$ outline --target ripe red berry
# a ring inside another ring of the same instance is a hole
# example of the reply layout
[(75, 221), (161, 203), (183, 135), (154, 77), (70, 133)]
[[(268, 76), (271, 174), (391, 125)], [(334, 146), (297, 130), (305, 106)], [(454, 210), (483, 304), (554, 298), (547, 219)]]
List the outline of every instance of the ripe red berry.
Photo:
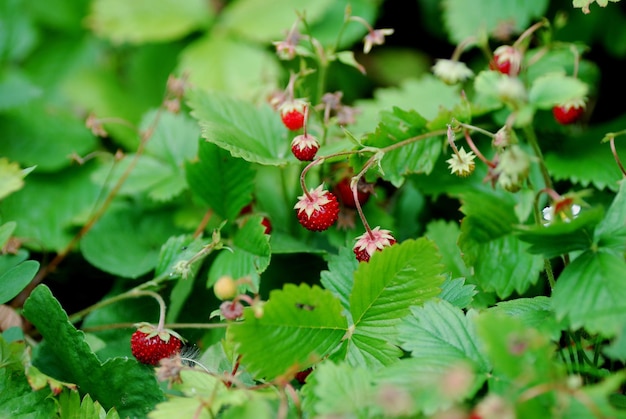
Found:
[(312, 371), (312, 367), (310, 367), (296, 373), (294, 378), (301, 384), (305, 384), (306, 379), (310, 374)]
[(164, 329), (160, 331), (152, 325), (145, 323), (141, 323), (131, 337), (131, 351), (133, 355), (139, 362), (150, 365), (158, 365), (160, 360), (164, 358), (168, 358), (180, 352), (182, 344), (181, 338), (172, 331)]
[(559, 105), (552, 107), (553, 116), (558, 123), (562, 125), (566, 125), (571, 124), (577, 122), (581, 118), (584, 113), (585, 109), (585, 105), (584, 100), (579, 99)]
[(306, 106), (306, 102), (296, 99), (297, 100), (286, 101), (280, 108), (280, 115), (283, 123), (289, 130), (294, 131), (298, 130), (302, 128), (304, 124), (304, 115)]
[(294, 138), (291, 144), (291, 150), (294, 155), (298, 160), (303, 161), (312, 161), (314, 158), (319, 148), (319, 143), (315, 137), (309, 134), (302, 134), (304, 135), (299, 135)]
[(263, 217), (261, 223), (265, 228), (265, 234), (270, 234), (272, 230), (272, 226), (271, 222), (268, 217)]
[(327, 229), (337, 221), (339, 213), (339, 204), (335, 195), (324, 189), (322, 184), (316, 188), (311, 190), (306, 194), (301, 195), (298, 201), (294, 207), (296, 211), (297, 217), (301, 225), (307, 229), (313, 231), (323, 231)]
[[(336, 184), (333, 190), (338, 199), (345, 207), (356, 209), (356, 204), (352, 190), (350, 186), (351, 181), (351, 177), (344, 177)], [(370, 190), (372, 186), (363, 181), (363, 178), (359, 178), (359, 182), (357, 184), (357, 199), (362, 207), (369, 199), (371, 194)]]
[(491, 69), (499, 71), (500, 73), (512, 76), (517, 76), (520, 71), (523, 57), (521, 51), (509, 45), (503, 45), (495, 49), (493, 61), (489, 64)]
[(371, 230), (371, 233), (366, 232), (357, 238), (353, 250), (357, 260), (361, 262), (368, 262), (375, 251), (379, 251), (386, 247), (393, 246), (396, 242), (395, 238), (391, 235), (389, 230), (382, 229), (378, 226)]

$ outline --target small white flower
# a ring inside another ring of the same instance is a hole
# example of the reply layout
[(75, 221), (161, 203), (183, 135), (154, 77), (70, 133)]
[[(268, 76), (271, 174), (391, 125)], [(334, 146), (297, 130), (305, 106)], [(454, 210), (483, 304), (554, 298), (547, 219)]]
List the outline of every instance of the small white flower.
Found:
[(474, 159), (476, 157), (472, 151), (467, 152), (461, 147), (458, 151), (458, 153), (454, 153), (450, 159), (446, 160), (446, 163), (448, 163), (451, 173), (461, 177), (467, 177), (474, 171), (475, 165)]
[(467, 67), (466, 63), (448, 59), (438, 59), (432, 69), (434, 74), (441, 80), (450, 85), (465, 81), (474, 75), (473, 71)]

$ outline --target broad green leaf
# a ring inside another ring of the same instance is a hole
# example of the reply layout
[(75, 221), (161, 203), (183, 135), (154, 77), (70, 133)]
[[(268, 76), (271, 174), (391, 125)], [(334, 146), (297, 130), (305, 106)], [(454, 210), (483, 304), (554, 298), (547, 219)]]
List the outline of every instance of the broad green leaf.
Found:
[(552, 293), (552, 306), (558, 320), (565, 320), (571, 329), (577, 329), (583, 327), (591, 333), (600, 333), (606, 336), (612, 336), (619, 332), (626, 321), (626, 284), (623, 280), (626, 276), (626, 262), (623, 257), (599, 248), (596, 253), (590, 250), (583, 253), (566, 266), (560, 275)]
[(594, 230), (597, 224), (602, 220), (604, 212), (601, 207), (584, 209), (576, 218), (568, 222), (559, 222), (559, 220), (548, 225), (516, 226), (516, 236), (522, 241), (531, 245), (527, 249), (528, 253), (542, 255), (546, 258), (551, 258), (567, 254), (572, 251), (589, 249), (592, 244)]
[(374, 404), (374, 389), (372, 384), (373, 378), (371, 373), (367, 368), (351, 366), (345, 363), (335, 363), (327, 361), (317, 366), (315, 370), (309, 377), (302, 391), (305, 396), (303, 400), (303, 410), (311, 417), (357, 417), (362, 418), (371, 417), (371, 409)]
[[(355, 104), (361, 111), (356, 126), (349, 128), (352, 132), (359, 134), (373, 132), (380, 119), (379, 115), (381, 111), (391, 109), (395, 106), (401, 109), (412, 110), (418, 113), (428, 120), (432, 120), (444, 109), (452, 109), (461, 103), (460, 87), (456, 86), (450, 86), (430, 74), (426, 74), (418, 79), (410, 78), (404, 81), (397, 87), (380, 88), (374, 91), (374, 99), (358, 100)], [(416, 98), (428, 98), (428, 100), (416, 100)]]
[(135, 0), (131, 2), (126, 2), (122, 0), (96, 0), (91, 3), (91, 11), (88, 20), (89, 26), (98, 36), (109, 39), (116, 43), (121, 43), (125, 42), (139, 44), (149, 42), (161, 42), (179, 39), (197, 29), (204, 27), (210, 22), (212, 15), (211, 9), (207, 3), (201, 0), (161, 0), (156, 3), (149, 0)]
[(565, 103), (573, 99), (585, 97), (588, 93), (589, 87), (577, 78), (565, 75), (561, 73), (549, 73), (535, 79), (529, 91), (528, 96), (530, 104), (539, 109), (551, 109), (553, 106)]
[(515, 211), (515, 200), (508, 195), (501, 195), (493, 193), (485, 194), (470, 192), (461, 195), (462, 203), (461, 211), (467, 216), (462, 220), (459, 244), (466, 264), (473, 267), (473, 277), (472, 282), (478, 284), (484, 291), (495, 291), (501, 298), (505, 298), (515, 291), (522, 293), (537, 281), (539, 274), (543, 267), (543, 261), (541, 257), (529, 254), (526, 250), (528, 246), (512, 234), (513, 226), (519, 224)]
[(245, 224), (236, 232), (230, 249), (222, 249), (211, 265), (208, 278), (208, 286), (210, 286), (220, 277), (227, 274), (233, 278), (247, 278), (251, 280), (253, 284), (252, 289), (258, 292), (260, 274), (264, 272), (269, 265), (271, 257), (270, 236), (265, 233), (265, 227), (261, 224), (262, 216), (252, 216), (246, 220)]
[(254, 309), (250, 308), (244, 310), (244, 322), (230, 325), (231, 336), (238, 345), (238, 351), (242, 356), (241, 362), (254, 377), (272, 379), (291, 370), (299, 371), (306, 368), (330, 353), (338, 346), (348, 327), (346, 319), (342, 314), (342, 308), (339, 300), (328, 291), (317, 286), (286, 284), (282, 290), (272, 290), (268, 300), (262, 307), (262, 315), (256, 318)]
[(403, 316), (408, 315), (410, 306), (420, 304), (440, 294), (443, 281), (441, 258), (433, 242), (425, 238), (416, 240), (410, 239), (374, 253), (368, 263), (360, 263), (354, 275), (354, 284), (350, 298), (350, 309), (356, 329), (371, 336), (377, 336), (384, 330), (395, 327)]
[(30, 13), (24, 13), (24, 8), (27, 7), (25, 0), (11, 0), (0, 3), (0, 27), (4, 28), (0, 34), (0, 62), (18, 62), (24, 60), (36, 46), (37, 40), (37, 29)]
[(136, 278), (150, 271), (156, 267), (158, 261), (160, 247), (171, 236), (181, 232), (173, 226), (166, 209), (149, 211), (144, 208), (121, 203), (119, 206), (110, 208), (81, 240), (80, 249), (86, 260), (103, 271), (128, 278)]
[(619, 250), (623, 250), (626, 245), (626, 182), (621, 180), (618, 192), (607, 212), (596, 228), (594, 237), (600, 246), (607, 246)]
[(440, 356), (450, 363), (468, 363), (476, 374), (486, 374), (490, 368), (489, 361), (481, 351), (474, 325), (471, 319), (459, 308), (444, 300), (426, 302), (423, 306), (412, 306), (411, 315), (403, 319), (398, 329), (398, 338), (402, 348), (411, 353), (411, 357), (430, 359)]
[(9, 301), (19, 294), (30, 282), (33, 279), (39, 268), (39, 262), (33, 260), (29, 260), (21, 263), (5, 272), (0, 273), (0, 304), (3, 304)]
[(217, 214), (224, 219), (232, 221), (237, 217), (244, 206), (251, 202), (254, 186), (255, 171), (249, 163), (242, 159), (231, 156), (227, 151), (210, 142), (200, 140), (198, 160), (186, 164), (187, 181), (192, 191), (198, 196)]
[(0, 72), (0, 111), (3, 111), (20, 106), (42, 95), (42, 89), (29, 80), (29, 78), (20, 71), (12, 69), (7, 69)]
[[(157, 109), (146, 113), (143, 118), (140, 125), (140, 129), (144, 130), (153, 129), (152, 134), (145, 148), (145, 154), (158, 158), (161, 161), (169, 164), (182, 170), (183, 163), (194, 158), (198, 152), (198, 139), (201, 133), (196, 120), (193, 119), (183, 112), (175, 114), (170, 112), (161, 112), (159, 115)], [(152, 126), (158, 114), (158, 122), (156, 126)]]
[(498, 313), (500, 312), (516, 318), (522, 321), (525, 326), (532, 327), (549, 335), (552, 340), (558, 341), (563, 327), (557, 322), (555, 314), (553, 310), (551, 301), (548, 297), (542, 296), (528, 298), (517, 298), (512, 300), (500, 302), (488, 310)]
[[(405, 175), (416, 173), (430, 173), (441, 152), (442, 145), (440, 137), (429, 137), (402, 146), (398, 148), (385, 152), (381, 162), (382, 176), (397, 186), (403, 183)], [(392, 112), (386, 111), (381, 112), (381, 121), (375, 131), (364, 139), (363, 143), (368, 146), (381, 148), (402, 142), (426, 132), (425, 128), (427, 121), (418, 113), (414, 111), (405, 111), (395, 106)]]
[(74, 235), (72, 228), (93, 210), (95, 202), (101, 189), (91, 182), (90, 176), (95, 166), (91, 163), (78, 167), (68, 168), (58, 173), (40, 174), (36, 172), (31, 174), (23, 189), (5, 198), (2, 203), (2, 214), (6, 219), (17, 221), (17, 226), (14, 234), (19, 237), (27, 237), (28, 241), (23, 244), (28, 247), (41, 251), (46, 250), (59, 251), (67, 245)]
[(0, 116), (0, 131), (4, 134), (0, 144), (0, 154), (25, 166), (37, 166), (37, 171), (52, 172), (71, 165), (71, 154), (83, 155), (93, 151), (96, 145), (95, 137), (85, 126), (84, 121), (80, 120), (68, 110), (37, 101), (15, 109)]
[(442, 5), (443, 19), (449, 40), (454, 44), (458, 44), (472, 37), (480, 38), (485, 34), (492, 34), (504, 22), (509, 22), (513, 25), (511, 30), (518, 33), (523, 32), (534, 20), (543, 16), (549, 4), (549, 0), (535, 0), (520, 2), (494, 2), (490, 0), (478, 0), (470, 3), (463, 0), (445, 0)]
[(276, 56), (265, 48), (231, 37), (224, 33), (213, 31), (210, 36), (200, 38), (191, 43), (182, 51), (176, 71), (180, 74), (189, 74), (189, 82), (198, 88), (213, 91), (220, 92), (249, 101), (259, 102), (259, 98), (265, 98), (273, 89), (278, 88), (275, 81), (279, 79), (280, 71)]
[[(84, 333), (76, 329), (69, 321), (65, 312), (46, 285), (39, 285), (25, 302), (23, 315), (37, 328), (47, 343), (45, 349), (57, 359), (56, 367), (63, 377), (53, 377), (61, 380), (76, 383), (83, 393), (87, 393), (107, 410), (115, 407), (121, 417), (136, 416), (142, 417), (154, 407), (156, 403), (163, 399), (163, 394), (156, 380), (153, 370), (129, 358), (113, 358), (104, 363), (101, 362), (86, 343)], [(119, 403), (121, 394), (124, 398), (124, 403)]]
[(332, 4), (333, 0), (303, 0), (295, 4), (290, 0), (276, 0), (269, 2), (262, 0), (240, 0), (231, 3), (225, 8), (221, 17), (221, 23), (233, 31), (250, 39), (265, 43), (282, 39), (287, 31), (291, 28), (298, 18), (299, 13), (306, 16), (307, 24), (313, 24), (321, 18), (328, 7)]
[[(334, 0), (328, 4), (323, 15), (313, 21), (309, 22), (311, 33), (322, 45), (336, 47), (340, 50), (349, 48), (357, 42), (362, 41), (363, 37), (367, 34), (367, 28), (356, 22), (351, 22), (343, 28), (340, 39), (338, 39), (338, 30), (344, 24), (346, 8), (349, 7), (352, 16), (358, 16), (374, 25), (380, 12), (380, 0)], [(309, 20), (309, 11), (307, 9), (306, 16), (308, 22)], [(406, 64), (405, 60), (402, 64)]]
[[(131, 196), (144, 193), (148, 195), (154, 188), (163, 183), (174, 175), (174, 169), (169, 165), (164, 162), (145, 154), (138, 156), (133, 153), (128, 153), (122, 160), (118, 160), (113, 156), (107, 156), (107, 161), (100, 165), (97, 170), (93, 173), (92, 178), (93, 182), (110, 191), (124, 175), (125, 177), (124, 182), (119, 190), (119, 195), (127, 195)], [(129, 174), (126, 174), (132, 164), (133, 166)]]
[(358, 262), (354, 256), (353, 252), (347, 247), (341, 247), (338, 254), (329, 254), (327, 257), (328, 270), (321, 271), (320, 280), (322, 285), (329, 290), (339, 298), (344, 308), (349, 311), (349, 300), (354, 281), (354, 272), (358, 266)]
[(395, 361), (400, 356), (397, 349), (389, 344), (395, 341), (397, 333), (396, 327), (404, 316), (409, 314), (409, 306), (418, 305), (440, 294), (444, 278), (442, 274), (443, 269), (435, 244), (427, 239), (423, 238), (416, 240), (411, 239), (374, 253), (368, 263), (360, 263), (354, 275), (354, 283), (349, 301), (350, 311), (355, 327), (351, 340), (346, 342), (347, 359), (356, 365), (366, 365), (371, 367), (385, 365)]
[(88, 393), (81, 399), (78, 391), (65, 391), (59, 395), (58, 401), (60, 414), (59, 419), (72, 419), (76, 418), (85, 419), (94, 419), (98, 418), (103, 419), (119, 419), (119, 416), (115, 408), (111, 408), (108, 412), (102, 407), (98, 401), (94, 401)]
[(233, 156), (242, 158), (250, 162), (271, 165), (283, 165), (289, 162), (288, 157), (295, 161), (289, 149), (290, 143), (286, 137), (286, 133), (278, 114), (267, 105), (255, 106), (247, 102), (230, 97), (224, 94), (215, 92), (211, 93), (195, 90), (188, 94), (189, 105), (192, 109), (192, 116), (198, 120), (202, 129), (202, 136), (210, 142), (231, 152)]

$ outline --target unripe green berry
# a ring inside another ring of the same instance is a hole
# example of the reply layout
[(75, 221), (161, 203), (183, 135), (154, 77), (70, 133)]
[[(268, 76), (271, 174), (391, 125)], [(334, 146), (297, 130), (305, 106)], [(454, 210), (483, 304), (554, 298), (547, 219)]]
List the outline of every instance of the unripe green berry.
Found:
[(214, 292), (217, 298), (221, 300), (228, 300), (232, 299), (237, 295), (238, 289), (236, 281), (232, 277), (225, 275), (219, 278), (213, 286)]

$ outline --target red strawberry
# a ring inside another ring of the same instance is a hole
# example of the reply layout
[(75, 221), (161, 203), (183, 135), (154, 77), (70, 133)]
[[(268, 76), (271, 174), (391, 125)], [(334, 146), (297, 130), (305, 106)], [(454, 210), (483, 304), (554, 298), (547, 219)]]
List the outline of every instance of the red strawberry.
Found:
[(182, 338), (172, 331), (167, 329), (159, 330), (153, 325), (146, 323), (141, 323), (137, 325), (138, 329), (134, 332), (131, 338), (131, 351), (133, 355), (139, 362), (150, 365), (158, 365), (160, 360), (164, 358), (168, 358), (180, 352), (182, 344)]
[(379, 251), (386, 247), (391, 246), (396, 243), (395, 238), (391, 235), (389, 230), (382, 229), (378, 226), (372, 229), (370, 233), (366, 232), (362, 235), (358, 237), (353, 249), (353, 251), (358, 261), (363, 262), (368, 262), (375, 251)]
[[(339, 200), (346, 207), (356, 209), (356, 205), (351, 187), (350, 188), (351, 178), (349, 177), (344, 177), (337, 183), (333, 189), (333, 193), (335, 193)], [(371, 193), (372, 185), (366, 183), (363, 178), (359, 178), (357, 185), (357, 197), (360, 205), (362, 206), (369, 200)]]
[(261, 223), (265, 228), (265, 234), (270, 234), (272, 230), (272, 225), (269, 219), (270, 218), (264, 217), (263, 218), (261, 222)]
[(312, 161), (314, 158), (319, 148), (319, 143), (315, 137), (311, 135), (307, 134), (302, 134), (304, 135), (299, 135), (294, 138), (291, 144), (291, 148), (292, 152), (297, 159), (301, 161)]
[(494, 58), (490, 66), (493, 70), (496, 70), (503, 74), (506, 74), (512, 76), (517, 76), (520, 72), (522, 60), (522, 54), (520, 50), (508, 45), (503, 45), (494, 50)]
[(295, 374), (295, 378), (300, 384), (304, 384), (307, 377), (309, 376), (312, 371), (312, 367), (310, 367), (306, 369), (298, 372)]
[(566, 125), (571, 124), (577, 122), (581, 118), (584, 113), (585, 109), (585, 103), (583, 99), (577, 99), (552, 107), (553, 116), (558, 123), (562, 125)]
[(297, 99), (295, 100), (288, 101), (281, 105), (280, 109), (280, 113), (281, 117), (283, 123), (289, 130), (294, 131), (298, 130), (302, 128), (304, 124), (304, 115), (306, 106), (306, 102)]
[(309, 230), (314, 231), (322, 231), (327, 229), (337, 221), (339, 213), (339, 204), (335, 195), (324, 189), (322, 184), (316, 188), (309, 191), (307, 196), (306, 193), (299, 197), (298, 203), (294, 206), (300, 224)]

